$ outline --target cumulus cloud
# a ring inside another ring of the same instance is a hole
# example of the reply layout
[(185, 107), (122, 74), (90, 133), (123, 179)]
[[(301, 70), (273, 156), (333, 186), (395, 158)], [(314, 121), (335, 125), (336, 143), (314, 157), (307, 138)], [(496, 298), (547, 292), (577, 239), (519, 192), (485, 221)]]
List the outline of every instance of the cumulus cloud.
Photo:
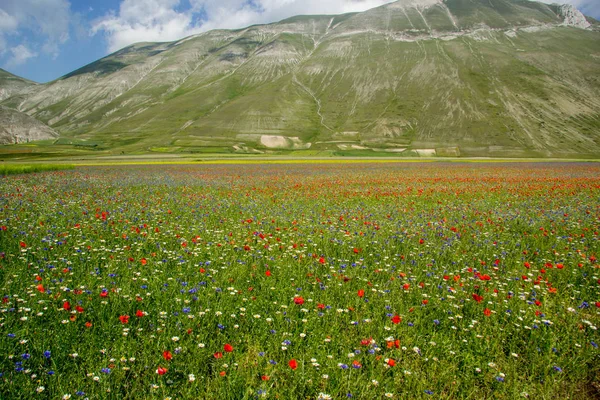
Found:
[(394, 0), (188, 0), (183, 2), (179, 0), (122, 0), (118, 12), (111, 12), (93, 23), (92, 34), (102, 32), (107, 36), (109, 50), (114, 51), (131, 44), (144, 41), (171, 41), (204, 31), (221, 28), (239, 28), (254, 24), (273, 22), (295, 15), (306, 14), (339, 14), (349, 12), (361, 11), (387, 3)]
[[(28, 33), (31, 38), (35, 38), (35, 45), (40, 47), (41, 51), (56, 57), (59, 51), (59, 46), (69, 40), (69, 29), (71, 16), (70, 3), (66, 0), (3, 0), (0, 4), (0, 47), (0, 53), (6, 53), (9, 42), (22, 39), (22, 36)], [(24, 45), (18, 45), (9, 50), (13, 52), (16, 48), (20, 55), (36, 54), (29, 50), (27, 54), (23, 49), (28, 49)], [(15, 58), (14, 52), (11, 60), (26, 60), (33, 57)]]
[(32, 58), (37, 57), (37, 53), (31, 50), (24, 45), (22, 44), (17, 46), (10, 49), (9, 52), (12, 54), (6, 64), (7, 68), (12, 68), (24, 64), (28, 60)]
[(199, 27), (194, 25), (192, 20), (193, 12), (179, 12), (175, 9), (179, 4), (179, 0), (123, 0), (120, 5), (118, 12), (113, 12), (95, 21), (92, 27), (92, 35), (102, 31), (107, 35), (109, 51), (114, 51), (132, 43), (148, 41), (171, 41), (199, 31)]

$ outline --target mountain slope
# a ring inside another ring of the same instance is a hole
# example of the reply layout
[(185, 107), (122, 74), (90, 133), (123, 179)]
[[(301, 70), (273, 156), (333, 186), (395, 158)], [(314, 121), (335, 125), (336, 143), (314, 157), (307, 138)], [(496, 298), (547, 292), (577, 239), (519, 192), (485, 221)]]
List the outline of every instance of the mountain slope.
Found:
[(6, 107), (0, 106), (0, 144), (9, 144), (26, 143), (39, 140), (54, 139), (58, 137), (57, 133), (46, 125), (29, 116), (28, 115)]
[(37, 86), (37, 83), (30, 81), (20, 77), (14, 75), (0, 68), (0, 101), (20, 93), (26, 91), (31, 88)]
[(600, 34), (597, 21), (585, 17), (574, 8), (517, 0), (401, 0), (365, 12), (335, 16), (298, 16), (274, 24), (253, 26), (245, 29), (212, 31), (170, 43), (143, 43), (130, 46), (46, 85), (27, 96), (9, 98), (5, 103), (45, 122), (67, 137), (92, 140), (121, 151), (144, 151), (167, 147), (175, 151), (223, 151), (256, 152), (285, 149), (294, 150), (371, 151), (401, 153), (412, 149), (422, 154), (458, 154), (478, 156), (600, 156)]

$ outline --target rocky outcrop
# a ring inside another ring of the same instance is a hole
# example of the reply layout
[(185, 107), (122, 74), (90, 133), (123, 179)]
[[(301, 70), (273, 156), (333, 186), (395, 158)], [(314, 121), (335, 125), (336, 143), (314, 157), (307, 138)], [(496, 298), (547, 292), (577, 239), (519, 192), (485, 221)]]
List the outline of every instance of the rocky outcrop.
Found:
[(583, 13), (571, 5), (566, 4), (560, 6), (560, 13), (564, 18), (563, 25), (571, 26), (583, 29), (588, 29), (591, 25), (587, 20)]
[(8, 144), (25, 143), (40, 140), (53, 139), (58, 137), (58, 133), (46, 125), (32, 117), (19, 111), (2, 106), (0, 106), (0, 144)]

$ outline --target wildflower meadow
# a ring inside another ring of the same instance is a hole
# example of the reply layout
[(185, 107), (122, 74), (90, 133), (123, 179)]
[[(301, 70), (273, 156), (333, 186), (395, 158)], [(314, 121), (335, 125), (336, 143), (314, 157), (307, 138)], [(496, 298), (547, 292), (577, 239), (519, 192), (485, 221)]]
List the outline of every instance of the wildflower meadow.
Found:
[(600, 242), (600, 163), (374, 163), (93, 166), (0, 177), (0, 399), (373, 399), (594, 398), (600, 395)]

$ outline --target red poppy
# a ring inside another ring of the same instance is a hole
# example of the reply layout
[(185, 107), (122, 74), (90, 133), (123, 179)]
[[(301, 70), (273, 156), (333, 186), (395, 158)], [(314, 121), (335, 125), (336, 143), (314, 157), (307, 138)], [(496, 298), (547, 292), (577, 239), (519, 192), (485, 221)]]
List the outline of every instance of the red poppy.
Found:
[(272, 275), (270, 270), (267, 270), (265, 273), (266, 276), (269, 277)]
[(289, 366), (292, 370), (296, 370), (298, 365), (296, 360), (295, 359), (291, 359), (293, 360), (290, 360), (288, 364)]
[(399, 324), (402, 320), (402, 318), (398, 315), (397, 314), (395, 315), (391, 318), (392, 323), (395, 324)]
[(71, 309), (71, 306), (69, 302), (67, 301), (66, 300), (63, 304), (63, 309), (68, 311), (69, 310)]
[(266, 381), (270, 380), (270, 377), (266, 375), (262, 375), (261, 378), (262, 381)]
[(565, 268), (564, 267), (564, 265), (559, 263), (557, 265), (556, 263), (556, 268), (561, 269)]
[(106, 291), (102, 291), (100, 294), (100, 295), (102, 298), (106, 298), (108, 296), (108, 292)]
[(483, 300), (483, 296), (476, 294), (472, 294), (473, 299), (478, 303), (479, 303)]
[(420, 239), (419, 242), (419, 244), (424, 244), (424, 239)]
[(410, 284), (406, 283), (403, 285), (403, 289), (406, 290), (408, 290), (410, 288)]
[(595, 303), (596, 307), (600, 308), (600, 301), (596, 302)]
[(163, 375), (168, 371), (167, 369), (160, 366), (159, 366), (156, 371), (158, 375)]
[(228, 343), (224, 345), (224, 351), (227, 352), (232, 352), (233, 350), (233, 346), (230, 344)]
[(136, 317), (140, 318), (144, 316), (144, 312), (140, 310), (137, 310), (136, 313)]
[(356, 254), (357, 254), (361, 251), (357, 248), (353, 248), (353, 252)]
[(528, 262), (524, 262), (524, 266), (527, 268), (530, 268), (530, 263)]
[(294, 298), (294, 303), (298, 305), (300, 305), (304, 304), (304, 299), (301, 297), (299, 296)]
[(388, 359), (387, 364), (388, 366), (393, 367), (396, 365), (396, 361), (393, 359)]
[(320, 303), (317, 305), (317, 308), (322, 310), (325, 309), (326, 306), (324, 305), (326, 304)]
[(365, 293), (366, 292), (362, 289), (359, 289), (357, 293), (358, 297), (363, 298)]
[(485, 316), (488, 317), (491, 315), (491, 310), (490, 310), (487, 308), (485, 308), (484, 313)]
[(219, 359), (223, 357), (223, 354), (220, 352), (216, 352), (213, 354), (214, 358)]
[(20, 240), (19, 244), (21, 248), (26, 248), (27, 246), (25, 242), (21, 241)]
[(226, 376), (226, 371), (220, 371), (219, 375), (222, 377)]
[(122, 324), (127, 324), (129, 322), (129, 318), (131, 318), (127, 315), (122, 315), (118, 317), (120, 318), (119, 319)]
[(167, 350), (163, 352), (163, 358), (168, 361), (170, 361), (173, 357), (171, 352)]
[(85, 323), (85, 326), (88, 328), (92, 327), (92, 323), (89, 321)]
[(40, 285), (37, 285), (36, 289), (37, 287), (37, 289), (40, 293), (44, 293), (45, 291), (45, 289), (43, 285), (42, 284), (38, 284)]
[(429, 300), (426, 299), (422, 300), (422, 304), (425, 305), (429, 304), (428, 303), (428, 301)]
[(144, 258), (143, 257), (140, 261), (142, 265), (145, 265), (143, 266), (147, 265), (147, 260)]
[(324, 257), (320, 257), (319, 259), (319, 263), (324, 264), (326, 263), (324, 262), (326, 262)]
[(76, 311), (80, 313), (84, 312), (84, 308), (78, 305), (77, 305), (75, 309), (76, 309)]

